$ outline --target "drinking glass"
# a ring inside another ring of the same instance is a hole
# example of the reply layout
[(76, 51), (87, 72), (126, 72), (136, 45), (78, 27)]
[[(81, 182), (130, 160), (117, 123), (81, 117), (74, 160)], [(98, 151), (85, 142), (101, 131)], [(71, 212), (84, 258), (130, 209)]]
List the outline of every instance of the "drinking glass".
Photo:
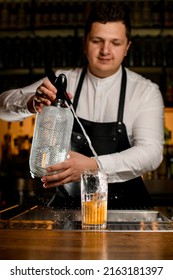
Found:
[(82, 228), (85, 229), (94, 229), (96, 230), (105, 229), (107, 225), (107, 196), (108, 190), (107, 175), (99, 170), (94, 171), (86, 170), (81, 175), (81, 206)]

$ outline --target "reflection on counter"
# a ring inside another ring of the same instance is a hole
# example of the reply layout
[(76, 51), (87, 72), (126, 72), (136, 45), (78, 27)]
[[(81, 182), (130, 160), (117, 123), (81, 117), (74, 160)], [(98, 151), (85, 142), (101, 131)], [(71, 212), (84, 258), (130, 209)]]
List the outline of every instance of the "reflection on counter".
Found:
[(83, 229), (81, 222), (81, 211), (72, 209), (66, 210), (68, 209), (60, 210), (62, 209), (53, 210), (49, 208), (41, 207), (36, 205), (36, 206), (29, 208), (18, 215), (14, 216), (9, 219), (4, 219), (3, 216), (0, 220), (0, 229), (21, 230), (63, 230), (75, 230), (87, 232), (120, 231), (173, 231), (173, 226), (172, 215), (166, 208), (154, 209), (132, 210), (108, 210), (107, 217), (107, 227), (103, 229)]
[(47, 204), (52, 197), (55, 192), (55, 188), (48, 189), (44, 189), (40, 180), (34, 180), (31, 178), (26, 178), (10, 176), (1, 176), (0, 179), (1, 184), (0, 185), (0, 211), (9, 208), (8, 214), (4, 212), (0, 213), (0, 217), (7, 218), (7, 219), (12, 217), (11, 216), (17, 215), (23, 211), (27, 209), (36, 205), (47, 206)]

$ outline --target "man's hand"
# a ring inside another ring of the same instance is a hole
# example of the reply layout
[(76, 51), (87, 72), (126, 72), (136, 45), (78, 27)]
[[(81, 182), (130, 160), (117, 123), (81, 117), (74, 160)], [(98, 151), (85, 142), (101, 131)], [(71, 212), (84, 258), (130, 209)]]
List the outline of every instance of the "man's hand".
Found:
[(68, 155), (68, 159), (61, 163), (57, 164), (54, 165), (47, 168), (47, 171), (51, 173), (56, 171), (58, 173), (56, 174), (42, 177), (41, 180), (44, 184), (43, 183), (43, 187), (47, 188), (56, 187), (60, 185), (62, 185), (66, 183), (80, 181), (80, 177), (82, 172), (87, 169), (91, 170), (95, 170), (99, 168), (98, 167), (96, 160), (93, 158), (87, 157), (79, 153), (71, 151)]
[[(37, 113), (35, 112), (41, 113), (43, 106), (50, 106), (53, 100), (54, 101), (56, 98), (56, 94), (58, 97), (58, 93), (56, 88), (47, 78), (37, 89), (35, 95), (30, 98), (27, 104), (28, 110), (32, 113)], [(71, 100), (72, 96), (71, 93), (70, 95), (69, 93), (68, 95)]]

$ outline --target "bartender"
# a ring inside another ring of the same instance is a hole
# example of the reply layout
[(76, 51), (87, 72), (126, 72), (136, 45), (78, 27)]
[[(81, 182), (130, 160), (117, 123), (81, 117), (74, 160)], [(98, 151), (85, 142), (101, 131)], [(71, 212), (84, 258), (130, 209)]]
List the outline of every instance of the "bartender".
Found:
[[(108, 209), (114, 209), (121, 207), (138, 207), (150, 205), (150, 198), (142, 178), (143, 174), (155, 170), (160, 164), (163, 157), (164, 129), (164, 106), (161, 93), (158, 86), (154, 83), (129, 69), (123, 67), (123, 61), (131, 44), (130, 34), (131, 30), (130, 17), (127, 7), (121, 2), (116, 1), (96, 4), (91, 11), (86, 22), (84, 37), (84, 52), (87, 59), (86, 67), (66, 70), (62, 69), (56, 71), (56, 76), (62, 73), (67, 76), (67, 89), (77, 115), (86, 131), (98, 156), (99, 162), (95, 159), (77, 122), (75, 121), (72, 134), (71, 149), (66, 160), (61, 163), (48, 167), (48, 172), (57, 171), (55, 175), (43, 176), (41, 180), (45, 189), (56, 187), (56, 193), (48, 205), (54, 207), (80, 207), (80, 174), (87, 169), (94, 170), (99, 168), (100, 162), (108, 177)], [(42, 110), (43, 106), (49, 106), (56, 97), (57, 91), (53, 84), (46, 78), (24, 88), (5, 91), (0, 96), (0, 114), (2, 119), (19, 120)]]

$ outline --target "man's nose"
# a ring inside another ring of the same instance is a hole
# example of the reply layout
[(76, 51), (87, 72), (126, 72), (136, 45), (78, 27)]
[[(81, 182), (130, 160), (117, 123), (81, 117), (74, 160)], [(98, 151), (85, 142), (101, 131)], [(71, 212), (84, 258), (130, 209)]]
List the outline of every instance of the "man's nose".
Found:
[(110, 49), (110, 45), (109, 42), (103, 42), (101, 50), (101, 54), (104, 55), (110, 54), (109, 53)]

